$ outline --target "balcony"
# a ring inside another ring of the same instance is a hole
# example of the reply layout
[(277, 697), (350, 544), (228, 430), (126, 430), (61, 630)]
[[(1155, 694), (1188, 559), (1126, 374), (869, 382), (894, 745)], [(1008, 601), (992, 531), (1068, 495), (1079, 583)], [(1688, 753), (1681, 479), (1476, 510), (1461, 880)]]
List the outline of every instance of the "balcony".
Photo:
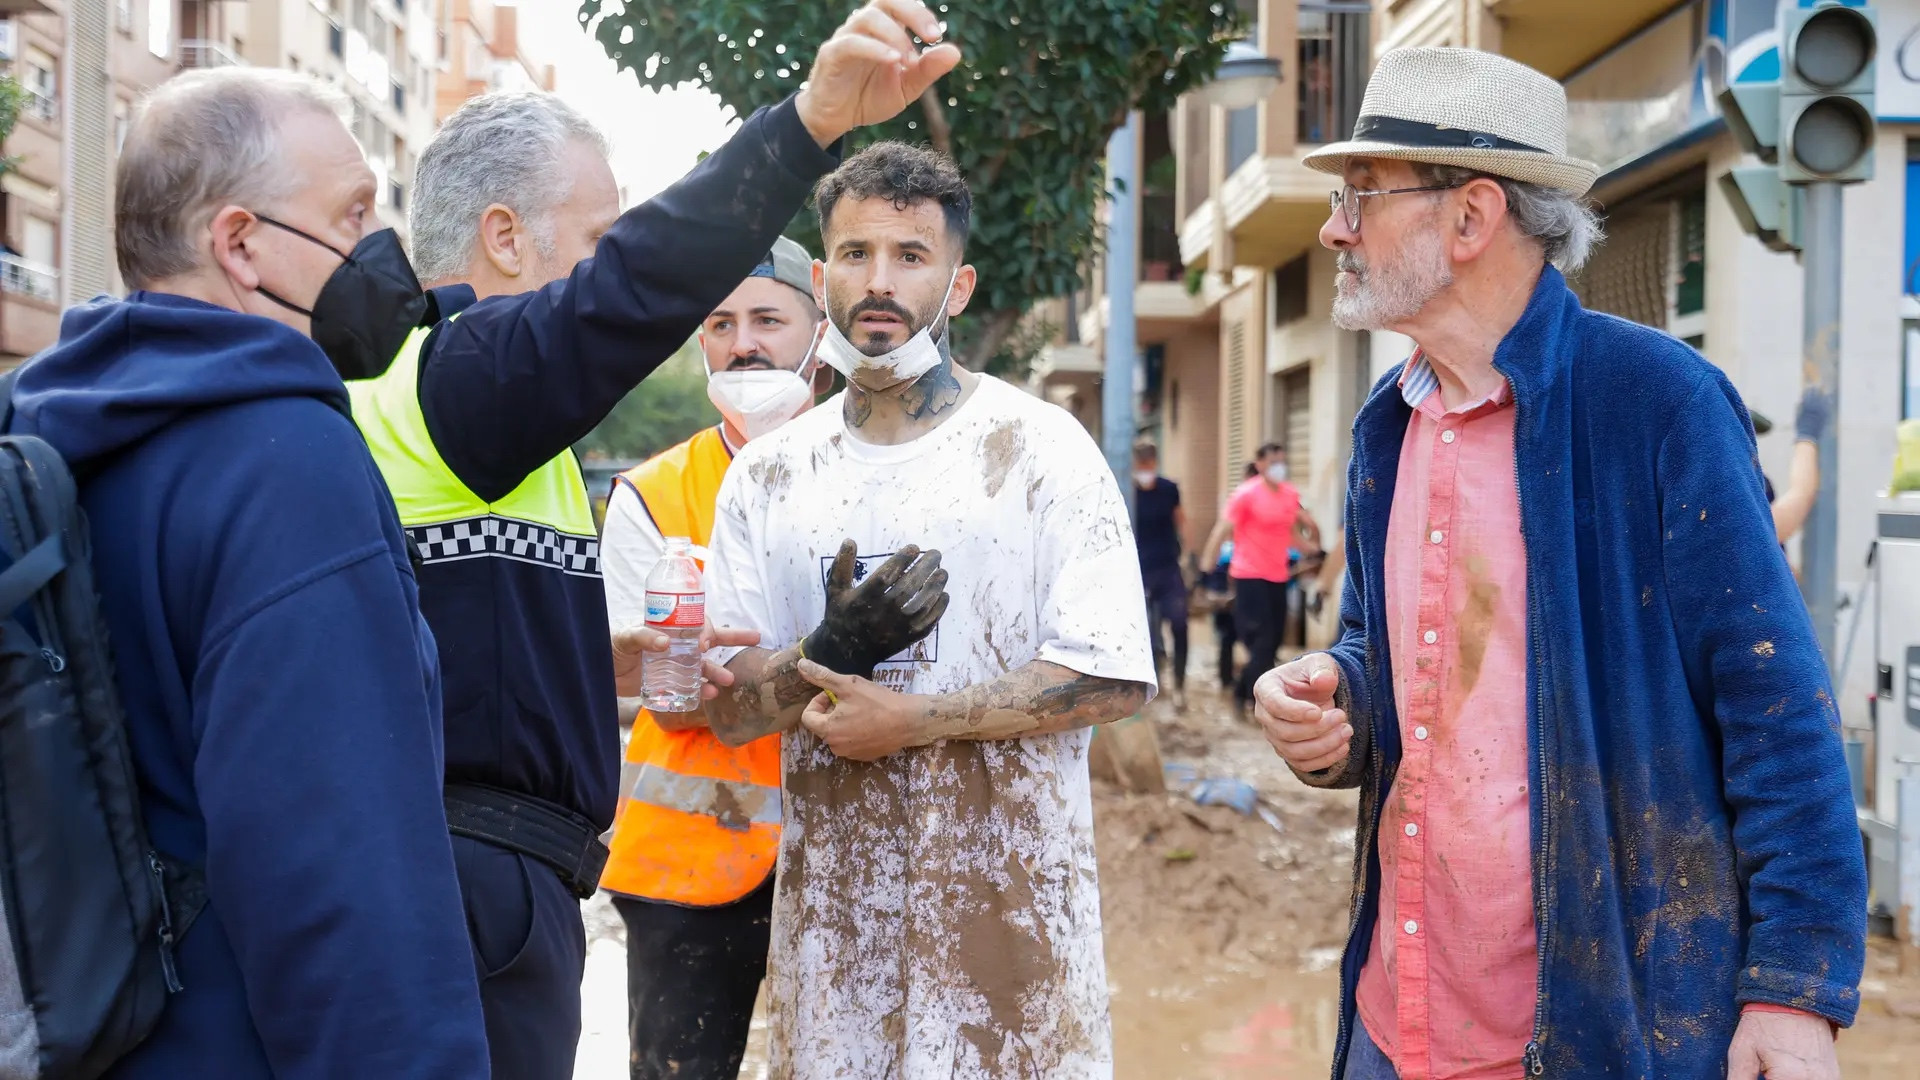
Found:
[(58, 304), (59, 272), (53, 268), (5, 253), (0, 253), (0, 291), (53, 304)]
[(182, 40), (179, 45), (179, 62), (181, 69), (205, 69), (232, 66), (244, 66), (245, 62), (220, 42), (200, 39)]
[(1501, 22), (1501, 52), (1558, 79), (1563, 79), (1625, 38), (1675, 9), (1675, 0), (1491, 0), (1488, 11)]
[(59, 117), (59, 105), (57, 97), (28, 86), (26, 90), (26, 99), (22, 107), (22, 114), (50, 126), (57, 124)]

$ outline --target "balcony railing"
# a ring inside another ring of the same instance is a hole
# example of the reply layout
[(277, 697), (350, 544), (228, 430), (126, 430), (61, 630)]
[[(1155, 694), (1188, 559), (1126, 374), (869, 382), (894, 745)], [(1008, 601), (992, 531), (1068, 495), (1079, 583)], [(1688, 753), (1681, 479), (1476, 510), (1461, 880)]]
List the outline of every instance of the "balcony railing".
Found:
[(1363, 0), (1305, 0), (1299, 5), (1298, 108), (1297, 140), (1304, 145), (1317, 145), (1340, 141), (1351, 135), (1371, 68), (1371, 38), (1369, 5)]
[(28, 87), (26, 101), (23, 107), (24, 114), (49, 125), (57, 122), (59, 115), (59, 107), (57, 98)]
[(0, 290), (51, 303), (57, 303), (59, 274), (55, 269), (5, 253), (0, 253)]
[(180, 66), (184, 69), (200, 69), (233, 66), (242, 66), (246, 63), (220, 42), (205, 40), (184, 40), (179, 45)]

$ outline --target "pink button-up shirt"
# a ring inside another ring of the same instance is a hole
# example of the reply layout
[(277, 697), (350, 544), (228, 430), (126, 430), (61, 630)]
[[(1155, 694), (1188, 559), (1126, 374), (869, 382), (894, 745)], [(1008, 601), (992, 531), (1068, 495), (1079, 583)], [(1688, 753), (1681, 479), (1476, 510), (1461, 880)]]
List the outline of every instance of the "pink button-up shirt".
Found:
[(1526, 564), (1520, 525), (1510, 388), (1450, 412), (1444, 406), (1430, 365), (1416, 353), (1400, 386), (1415, 411), (1405, 435), (1385, 549), (1386, 611), (1403, 756), (1379, 823), (1380, 913), (1357, 993), (1360, 1018), (1403, 1080), (1516, 1080), (1523, 1075), (1522, 1057), (1534, 1021), (1537, 961), (1528, 795)]

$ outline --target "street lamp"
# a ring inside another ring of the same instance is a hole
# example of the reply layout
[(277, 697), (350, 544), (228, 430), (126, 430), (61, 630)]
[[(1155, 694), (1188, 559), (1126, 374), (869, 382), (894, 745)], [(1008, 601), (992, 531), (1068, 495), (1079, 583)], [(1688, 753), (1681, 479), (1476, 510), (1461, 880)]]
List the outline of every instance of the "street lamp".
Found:
[[(1135, 436), (1133, 375), (1138, 352), (1134, 308), (1139, 238), (1137, 204), (1139, 117), (1130, 113), (1127, 121), (1110, 138), (1108, 155), (1113, 201), (1109, 208), (1106, 277), (1108, 304), (1102, 395), (1102, 447), (1123, 493), (1131, 500), (1131, 445)], [(1203, 102), (1233, 110), (1257, 105), (1280, 87), (1281, 62), (1264, 54), (1250, 40), (1231, 42), (1213, 79), (1196, 91)]]

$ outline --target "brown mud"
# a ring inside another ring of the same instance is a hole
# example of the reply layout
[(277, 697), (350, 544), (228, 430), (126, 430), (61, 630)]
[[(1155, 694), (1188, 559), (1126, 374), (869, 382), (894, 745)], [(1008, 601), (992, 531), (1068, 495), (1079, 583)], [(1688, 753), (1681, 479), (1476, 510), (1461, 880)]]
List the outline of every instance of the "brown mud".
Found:
[[(1168, 762), (1193, 766), (1202, 776), (1239, 778), (1253, 785), (1282, 828), (1224, 807), (1199, 807), (1181, 795), (1134, 795), (1096, 783), (1094, 808), (1117, 1080), (1321, 1080), (1328, 1075), (1337, 1035), (1337, 958), (1345, 938), (1355, 837), (1354, 793), (1310, 790), (1293, 779), (1252, 725), (1237, 720), (1209, 674), (1214, 668), (1205, 621), (1195, 619), (1189, 713), (1176, 714), (1165, 696), (1146, 707)], [(1920, 1080), (1920, 971), (1900, 973), (1891, 941), (1874, 939), (1869, 954), (1859, 1020), (1838, 1042), (1844, 1080)], [(625, 1076), (625, 973), (619, 921), (601, 897), (588, 902), (590, 953), (578, 1080), (622, 1080)], [(764, 1019), (757, 1016), (741, 1080), (768, 1077)]]

